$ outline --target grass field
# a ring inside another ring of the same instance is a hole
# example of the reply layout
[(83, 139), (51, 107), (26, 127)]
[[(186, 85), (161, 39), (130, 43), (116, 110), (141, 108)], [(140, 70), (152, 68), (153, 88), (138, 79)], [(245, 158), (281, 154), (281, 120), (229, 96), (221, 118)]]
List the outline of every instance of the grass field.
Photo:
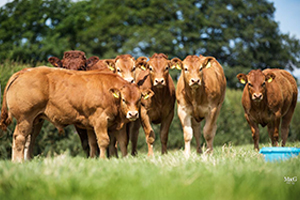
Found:
[[(269, 199), (300, 199), (300, 179), (298, 183), (295, 178), (300, 178), (300, 156), (283, 162), (265, 162), (262, 156), (253, 150), (253, 145), (234, 146), (226, 145), (215, 148), (214, 155), (197, 155), (194, 150), (189, 158), (183, 157), (183, 151), (172, 151), (162, 157), (157, 151), (155, 157), (150, 158), (145, 154), (140, 153), (138, 157), (129, 157), (121, 159), (100, 160), (96, 159), (88, 159), (81, 157), (71, 157), (66, 153), (49, 158), (36, 157), (33, 161), (19, 164), (6, 160), (0, 161), (0, 200), (13, 199), (68, 199), (72, 200), (83, 199), (126, 199), (151, 200), (170, 199), (175, 200), (212, 199), (216, 200), (223, 199)], [(300, 143), (289, 143), (289, 146), (300, 147)], [(288, 182), (284, 180), (288, 177), (295, 180)], [(266, 144), (260, 146), (270, 146)]]

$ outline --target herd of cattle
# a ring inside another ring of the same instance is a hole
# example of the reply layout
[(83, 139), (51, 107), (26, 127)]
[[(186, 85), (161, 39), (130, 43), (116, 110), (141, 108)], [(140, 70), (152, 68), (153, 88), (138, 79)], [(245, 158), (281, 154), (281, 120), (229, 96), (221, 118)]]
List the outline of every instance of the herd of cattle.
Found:
[[(175, 100), (178, 105), (178, 116), (182, 125), (185, 144), (185, 154), (190, 155), (190, 143), (193, 136), (196, 140), (198, 154), (202, 152), (200, 142), (201, 131), (200, 122), (205, 119), (203, 134), (207, 144), (207, 151), (211, 152), (213, 148), (213, 141), (217, 128), (216, 124), (225, 95), (226, 85), (226, 79), (222, 67), (214, 57), (189, 55), (183, 61), (177, 58), (170, 59), (164, 54), (154, 54), (151, 58), (143, 57), (135, 58), (127, 54), (118, 56), (114, 59), (99, 60), (96, 56), (86, 59), (85, 53), (81, 51), (66, 51), (62, 60), (55, 57), (49, 58), (49, 62), (57, 68), (44, 67), (26, 68), (16, 73), (11, 76), (4, 90), (0, 124), (2, 130), (6, 130), (13, 117), (18, 121), (13, 135), (12, 156), (13, 161), (21, 162), (25, 159), (31, 159), (35, 140), (42, 127), (44, 120), (49, 120), (61, 132), (66, 125), (74, 125), (80, 137), (83, 148), (91, 158), (100, 154), (100, 158), (105, 158), (107, 150), (110, 156), (117, 155), (117, 143), (120, 148), (123, 157), (127, 155), (127, 147), (130, 139), (132, 147), (132, 155), (137, 155), (137, 142), (140, 125), (144, 130), (148, 147), (148, 155), (153, 155), (153, 144), (155, 140), (155, 134), (150, 123), (160, 124), (160, 139), (162, 147), (162, 154), (167, 152), (168, 131), (174, 115)], [(279, 130), (281, 124), (282, 147), (286, 142), (289, 126), (297, 101), (298, 92), (296, 82), (292, 75), (281, 69), (267, 69), (265, 70), (251, 70), (248, 75), (238, 73), (237, 77), (241, 83), (245, 84), (242, 99), (246, 119), (250, 125), (255, 149), (259, 149), (259, 132), (258, 125), (267, 126), (272, 145), (278, 146)], [(182, 70), (176, 88), (168, 71), (173, 67)]]

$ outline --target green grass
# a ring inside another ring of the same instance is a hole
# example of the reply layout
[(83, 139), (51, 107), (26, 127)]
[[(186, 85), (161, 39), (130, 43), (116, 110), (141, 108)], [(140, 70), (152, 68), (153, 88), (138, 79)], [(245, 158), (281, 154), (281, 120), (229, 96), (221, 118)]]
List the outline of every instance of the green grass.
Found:
[[(216, 147), (213, 155), (197, 155), (194, 150), (189, 158), (183, 157), (183, 151), (172, 151), (162, 157), (157, 151), (155, 157), (151, 158), (142, 153), (137, 157), (129, 157), (121, 159), (114, 158), (109, 160), (89, 159), (81, 157), (71, 157), (66, 153), (50, 158), (38, 157), (31, 161), (20, 164), (5, 160), (0, 161), (0, 199), (109, 199), (137, 199), (148, 200), (170, 199), (174, 200), (205, 199), (298, 199), (300, 195), (299, 181), (292, 184), (284, 183), (284, 177), (296, 177), (300, 180), (300, 157), (295, 158), (282, 162), (265, 162), (262, 156), (253, 150), (253, 145), (234, 146), (227, 145)], [(300, 143), (290, 143), (289, 146), (300, 147)]]

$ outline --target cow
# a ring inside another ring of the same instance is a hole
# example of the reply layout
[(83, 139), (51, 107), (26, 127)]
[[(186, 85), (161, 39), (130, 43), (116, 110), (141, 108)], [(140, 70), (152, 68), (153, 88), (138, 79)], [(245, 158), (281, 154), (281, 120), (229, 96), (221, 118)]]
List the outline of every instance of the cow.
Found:
[(209, 153), (213, 152), (213, 142), (217, 128), (217, 119), (219, 115), (221, 107), (225, 97), (226, 83), (226, 79), (222, 67), (214, 57), (206, 56), (189, 55), (182, 61), (178, 58), (172, 58), (172, 65), (181, 70), (181, 74), (177, 83), (176, 96), (178, 107), (178, 116), (182, 125), (185, 144), (184, 154), (188, 157), (190, 154), (190, 143), (194, 135), (197, 147), (196, 148), (198, 154), (202, 153), (200, 141), (201, 131), (201, 121), (205, 118), (205, 124), (203, 128), (203, 134), (207, 144), (207, 148), (206, 152)]
[[(147, 90), (141, 91), (136, 84), (129, 83), (117, 75), (109, 73), (77, 71), (45, 67), (38, 67), (36, 68), (28, 68), (13, 74), (6, 85), (3, 97), (0, 125), (3, 131), (11, 122), (13, 116), (18, 121), (13, 135), (12, 156), (12, 161), (22, 162), (24, 158), (25, 143), (27, 139), (32, 132), (39, 132), (40, 127), (36, 126), (40, 119), (45, 119), (53, 123), (58, 130), (62, 130), (65, 126), (73, 124), (81, 128), (88, 130), (89, 140), (89, 144), (94, 147), (92, 143), (96, 141), (100, 149), (100, 158), (105, 158), (105, 153), (109, 143), (108, 130), (118, 130), (126, 135), (125, 124), (135, 120), (139, 117), (139, 112), (142, 96), (144, 100), (150, 97), (153, 91)], [(91, 148), (90, 153), (91, 157), (97, 156), (94, 148)]]
[(151, 126), (151, 123), (157, 124), (161, 124), (160, 129), (161, 151), (162, 155), (163, 154), (167, 153), (167, 145), (169, 129), (171, 123), (174, 115), (175, 95), (175, 87), (172, 79), (169, 73), (169, 70), (171, 66), (171, 62), (165, 54), (161, 53), (154, 53), (152, 57), (148, 60), (142, 57), (137, 60), (139, 60), (138, 64), (139, 68), (145, 68), (145, 71), (141, 71), (138, 76), (136, 81), (138, 85), (141, 89), (151, 89), (154, 93), (150, 101), (142, 101), (141, 114), (141, 123), (146, 136), (146, 142), (148, 146), (148, 156), (153, 156), (153, 144), (155, 140), (155, 134)]
[(240, 83), (245, 84), (242, 97), (242, 103), (245, 113), (244, 115), (251, 129), (253, 141), (254, 141), (254, 149), (259, 151), (259, 130), (258, 126), (259, 124), (263, 127), (267, 126), (269, 136), (273, 146), (278, 146), (279, 134), (279, 128), (281, 123), (281, 130), (282, 146), (285, 146), (288, 135), (290, 123), (297, 103), (297, 97), (298, 95), (297, 84), (293, 76), (287, 71), (279, 69), (268, 69), (262, 70), (259, 69), (255, 70), (251, 70), (247, 75), (241, 73), (237, 75), (237, 77)]
[(68, 51), (64, 52), (64, 55), (62, 60), (56, 57), (52, 57), (48, 58), (48, 61), (54, 66), (60, 68), (62, 68), (74, 70), (81, 70), (85, 71), (88, 68), (92, 68), (92, 66), (96, 64), (99, 60), (100, 59), (96, 56), (93, 56), (88, 59), (86, 59), (85, 53), (81, 51), (77, 50), (71, 50), (73, 51)]

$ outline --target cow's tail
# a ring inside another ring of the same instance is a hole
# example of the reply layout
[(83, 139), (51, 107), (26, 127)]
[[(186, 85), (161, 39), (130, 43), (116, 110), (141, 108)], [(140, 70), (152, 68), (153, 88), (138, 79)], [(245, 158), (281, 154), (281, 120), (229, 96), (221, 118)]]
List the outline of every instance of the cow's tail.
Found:
[(28, 70), (26, 69), (24, 69), (12, 75), (8, 81), (6, 86), (4, 90), (3, 97), (1, 113), (0, 122), (0, 127), (3, 131), (7, 131), (7, 126), (11, 124), (12, 122), (12, 117), (8, 110), (6, 98), (7, 92), (8, 91), (10, 87), (17, 78), (22, 74)]

